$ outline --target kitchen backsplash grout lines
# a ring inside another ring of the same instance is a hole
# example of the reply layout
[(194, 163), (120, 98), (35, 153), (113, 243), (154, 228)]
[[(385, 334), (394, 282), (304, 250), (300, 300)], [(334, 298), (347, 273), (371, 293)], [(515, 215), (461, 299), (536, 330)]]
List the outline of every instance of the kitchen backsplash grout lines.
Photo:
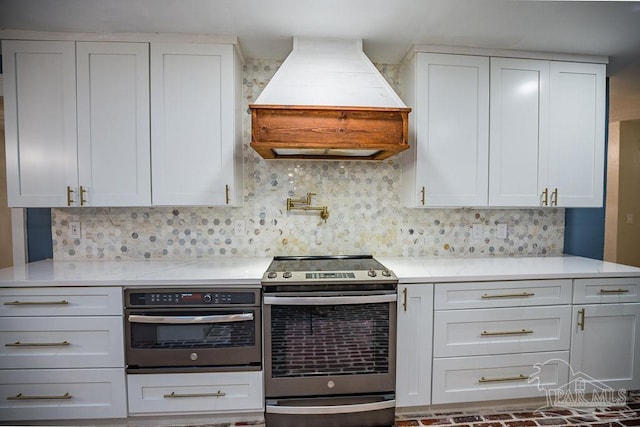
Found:
[[(541, 256), (562, 254), (564, 237), (564, 209), (543, 208), (529, 209), (411, 209), (400, 207), (400, 163), (393, 158), (380, 162), (345, 161), (266, 161), (250, 148), (250, 119), (248, 104), (253, 102), (280, 65), (282, 61), (249, 59), (243, 67), (243, 150), (245, 185), (243, 207), (52, 208), (53, 253), (55, 259), (151, 259), (232, 256), (272, 256), (276, 255), (369, 253), (379, 256)], [(286, 197), (302, 197), (308, 192), (316, 193), (314, 204), (328, 207), (330, 215), (326, 223), (314, 212), (286, 212)], [(379, 69), (397, 91), (399, 66), (379, 64)], [(80, 221), (82, 236), (78, 239), (68, 238), (68, 221)], [(497, 223), (508, 223), (508, 238), (496, 238)], [(234, 220), (245, 221), (245, 235), (234, 235)], [(480, 223), (484, 230), (483, 238), (474, 238), (471, 227)]]

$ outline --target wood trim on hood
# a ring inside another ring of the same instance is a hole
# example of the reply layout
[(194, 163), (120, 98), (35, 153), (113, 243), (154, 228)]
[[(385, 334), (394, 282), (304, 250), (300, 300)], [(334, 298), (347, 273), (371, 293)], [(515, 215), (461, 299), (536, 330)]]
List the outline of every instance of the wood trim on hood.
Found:
[[(280, 105), (250, 104), (252, 133), (250, 146), (266, 159), (322, 159), (345, 160), (383, 160), (409, 148), (408, 141), (408, 115), (412, 108), (402, 107), (387, 107)], [(282, 149), (286, 154), (278, 153)]]

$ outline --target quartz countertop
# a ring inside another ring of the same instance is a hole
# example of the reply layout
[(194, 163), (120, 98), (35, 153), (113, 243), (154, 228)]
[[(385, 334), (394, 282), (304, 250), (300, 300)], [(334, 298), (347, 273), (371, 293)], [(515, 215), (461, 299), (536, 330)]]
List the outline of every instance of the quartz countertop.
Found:
[(74, 261), (44, 260), (4, 269), (0, 269), (0, 286), (8, 287), (31, 286), (88, 286), (109, 285), (142, 287), (147, 286), (204, 285), (229, 286), (239, 285), (260, 287), (262, 277), (272, 258), (227, 257), (203, 259), (187, 260)]
[(548, 257), (471, 257), (443, 258), (381, 257), (377, 259), (399, 277), (400, 283), (478, 281), (501, 280), (516, 280), (562, 278), (624, 277), (633, 276), (640, 276), (640, 268), (623, 265), (587, 258), (572, 256), (552, 256)]
[[(128, 287), (198, 285), (260, 287), (261, 279), (272, 258), (228, 257), (202, 259), (172, 260), (75, 261), (45, 260), (0, 270), (0, 287), (49, 286), (121, 286)], [(571, 256), (556, 256), (552, 257), (497, 257), (475, 258), (459, 257), (455, 258), (433, 257), (375, 257), (384, 265), (395, 272), (401, 283), (430, 283), (462, 281), (514, 280), (562, 278), (617, 277), (640, 276), (640, 268), (633, 267), (586, 258)]]

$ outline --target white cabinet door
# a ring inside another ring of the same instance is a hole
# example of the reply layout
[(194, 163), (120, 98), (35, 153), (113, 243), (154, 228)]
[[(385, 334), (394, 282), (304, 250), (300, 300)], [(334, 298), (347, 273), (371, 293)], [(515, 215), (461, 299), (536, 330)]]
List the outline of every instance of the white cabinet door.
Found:
[(241, 116), (237, 109), (240, 80), (236, 55), (232, 45), (151, 43), (152, 185), (153, 189), (152, 204), (157, 205), (225, 205), (242, 203), (242, 186), (235, 183), (236, 171), (235, 163), (242, 154), (238, 122)]
[(149, 95), (149, 44), (143, 43), (77, 42), (78, 159), (79, 184), (78, 205), (101, 206), (148, 206), (151, 202)]
[(547, 175), (546, 166), (539, 159), (546, 159), (549, 148), (549, 62), (523, 59), (499, 58), (491, 58), (490, 145), (489, 206), (540, 206), (542, 198), (540, 190), (542, 177)]
[(417, 284), (399, 286), (399, 295), (397, 311), (397, 332), (396, 391), (397, 407), (430, 405), (431, 399), (432, 335), (433, 325), (433, 284)]
[(546, 151), (548, 167), (548, 190), (554, 197), (549, 201), (555, 206), (588, 207), (601, 207), (603, 202), (604, 163), (605, 101), (605, 64), (570, 63), (564, 62), (551, 62), (550, 69), (550, 149)]
[(412, 166), (406, 170), (407, 175), (402, 185), (411, 187), (406, 192), (407, 205), (414, 207), (471, 206), (486, 206), (488, 186), (488, 152), (489, 96), (489, 57), (417, 53), (414, 60), (410, 87), (406, 89), (416, 91), (406, 97), (413, 110), (411, 151), (405, 155)]
[(6, 41), (2, 42), (4, 78), (4, 87), (8, 206), (17, 207), (67, 206), (67, 186), (74, 190), (77, 185), (76, 91), (75, 50), (74, 42), (42, 41)]
[(623, 304), (578, 305), (573, 308), (573, 329), (570, 357), (571, 367), (574, 375), (581, 376), (586, 379), (588, 388), (602, 389), (603, 384), (614, 389), (637, 390), (640, 386), (640, 304), (636, 303)]

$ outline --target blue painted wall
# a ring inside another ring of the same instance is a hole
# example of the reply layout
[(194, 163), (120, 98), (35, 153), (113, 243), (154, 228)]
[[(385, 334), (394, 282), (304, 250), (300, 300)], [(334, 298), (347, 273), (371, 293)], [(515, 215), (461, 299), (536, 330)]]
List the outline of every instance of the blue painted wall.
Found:
[(27, 243), (27, 250), (28, 262), (32, 262), (49, 258), (53, 258), (51, 218), (51, 210), (48, 208), (27, 208), (26, 213)]

